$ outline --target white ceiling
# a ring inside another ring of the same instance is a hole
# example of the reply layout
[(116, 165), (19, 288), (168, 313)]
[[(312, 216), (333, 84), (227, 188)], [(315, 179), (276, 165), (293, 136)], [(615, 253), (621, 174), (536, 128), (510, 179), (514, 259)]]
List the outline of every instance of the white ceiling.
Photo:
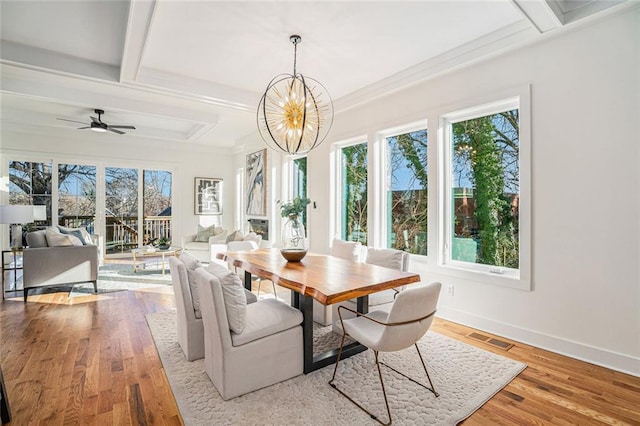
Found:
[(255, 132), (255, 110), (263, 90), (274, 75), (293, 72), (293, 45), (288, 41), (291, 33), (303, 36), (298, 49), (298, 71), (323, 83), (333, 98), (337, 112), (367, 100), (506, 49), (510, 49), (623, 2), (619, 0), (481, 0), (459, 1), (275, 1), (93, 1), (0, 1), (0, 6), (0, 73), (0, 124), (7, 129), (96, 138), (104, 135), (74, 129), (81, 125), (55, 119), (64, 118), (88, 123), (95, 107), (106, 110), (103, 120), (110, 124), (129, 124), (137, 126), (124, 137), (144, 142), (150, 139), (225, 147), (233, 146), (237, 140)]

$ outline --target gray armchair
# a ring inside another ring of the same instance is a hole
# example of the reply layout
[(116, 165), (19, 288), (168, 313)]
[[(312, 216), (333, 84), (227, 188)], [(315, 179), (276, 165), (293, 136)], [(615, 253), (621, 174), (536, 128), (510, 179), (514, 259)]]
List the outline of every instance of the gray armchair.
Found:
[(45, 231), (37, 231), (27, 234), (27, 243), (29, 247), (23, 252), (23, 285), (24, 301), (26, 302), (29, 290), (40, 287), (67, 285), (71, 286), (81, 283), (92, 282), (97, 294), (98, 260), (98, 245), (50, 247), (46, 244)]

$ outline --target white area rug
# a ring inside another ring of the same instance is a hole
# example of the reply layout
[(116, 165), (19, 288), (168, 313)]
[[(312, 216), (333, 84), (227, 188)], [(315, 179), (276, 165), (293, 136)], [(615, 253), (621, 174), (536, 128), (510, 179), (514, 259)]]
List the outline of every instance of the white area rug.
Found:
[[(177, 342), (175, 326), (175, 313), (148, 313), (147, 320), (183, 419), (186, 425), (236, 424), (303, 425), (369, 425), (378, 424), (327, 384), (333, 372), (334, 365), (228, 401), (223, 401), (204, 370), (203, 359), (192, 362), (186, 360)], [(394, 424), (421, 425), (454, 425), (469, 416), (521, 372), (526, 365), (465, 344), (431, 331), (418, 343), (440, 398), (383, 366), (383, 373)], [(369, 350), (340, 362), (336, 384), (385, 420), (386, 414), (372, 351)], [(380, 354), (383, 361), (421, 381), (427, 382), (414, 347), (400, 352)]]

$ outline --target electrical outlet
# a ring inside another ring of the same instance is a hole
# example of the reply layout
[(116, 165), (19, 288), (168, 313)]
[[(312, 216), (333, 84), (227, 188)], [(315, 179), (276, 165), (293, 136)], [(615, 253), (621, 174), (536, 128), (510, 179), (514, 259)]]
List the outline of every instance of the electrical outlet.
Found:
[(447, 291), (448, 295), (453, 296), (454, 296), (454, 285), (451, 284), (447, 286)]

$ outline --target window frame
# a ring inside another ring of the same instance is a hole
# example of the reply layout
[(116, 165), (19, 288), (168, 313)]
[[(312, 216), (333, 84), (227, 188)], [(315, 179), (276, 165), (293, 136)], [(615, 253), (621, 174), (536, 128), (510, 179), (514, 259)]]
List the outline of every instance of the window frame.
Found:
[[(436, 269), (440, 272), (457, 277), (525, 290), (531, 290), (531, 124), (530, 85), (516, 89), (511, 89), (480, 100), (448, 108), (446, 112), (439, 115), (438, 141), (438, 164), (437, 209), (438, 213), (437, 228), (437, 254)], [(453, 187), (452, 176), (452, 158), (451, 125), (458, 122), (506, 111), (515, 108), (519, 108), (519, 217), (519, 269), (514, 269), (454, 260), (451, 259), (452, 220), (452, 210), (451, 195)]]

